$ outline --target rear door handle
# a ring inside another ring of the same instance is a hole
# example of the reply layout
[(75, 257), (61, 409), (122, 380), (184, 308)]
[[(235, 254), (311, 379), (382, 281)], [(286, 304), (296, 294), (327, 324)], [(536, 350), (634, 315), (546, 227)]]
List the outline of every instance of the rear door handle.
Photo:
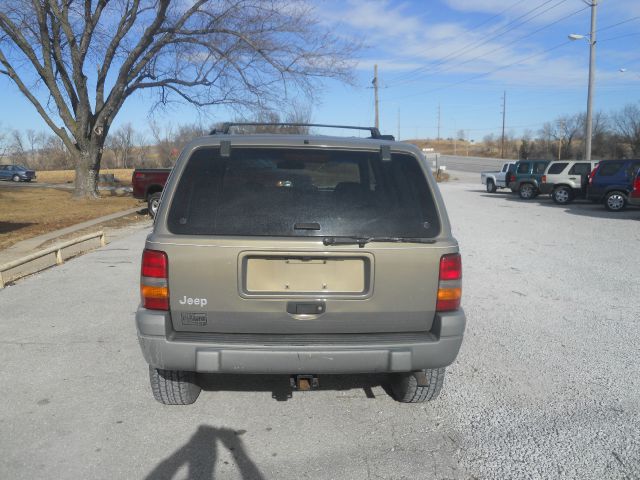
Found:
[(287, 311), (289, 314), (300, 315), (318, 315), (324, 313), (326, 309), (326, 304), (321, 301), (317, 302), (287, 302)]

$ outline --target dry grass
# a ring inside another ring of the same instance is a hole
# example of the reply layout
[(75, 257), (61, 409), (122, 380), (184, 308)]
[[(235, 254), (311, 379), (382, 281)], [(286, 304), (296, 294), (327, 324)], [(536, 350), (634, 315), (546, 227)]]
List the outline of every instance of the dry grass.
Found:
[(434, 172), (434, 176), (436, 177), (437, 182), (439, 182), (440, 183), (449, 181), (450, 177), (449, 173), (448, 173), (444, 171), (440, 171), (440, 173)]
[(101, 230), (105, 232), (108, 241), (110, 241), (111, 235), (113, 231), (144, 222), (151, 224), (151, 219), (146, 213), (146, 210), (141, 209), (144, 213), (137, 212), (105, 222), (100, 223), (84, 229), (78, 230), (72, 233), (58, 237), (42, 244), (38, 248), (45, 248), (65, 240), (72, 239), (87, 234), (93, 233)]
[(96, 200), (77, 200), (72, 198), (72, 191), (40, 188), (28, 188), (0, 187), (0, 205), (4, 206), (0, 224), (0, 250), (8, 247), (19, 241), (112, 213), (136, 207), (144, 208), (143, 204), (129, 195), (123, 196), (114, 196), (108, 193)]
[[(37, 181), (43, 183), (51, 183), (56, 184), (73, 183), (75, 179), (75, 170), (50, 170), (52, 171), (37, 170)], [(122, 185), (130, 185), (133, 169), (101, 169), (100, 174), (114, 174), (118, 183)]]

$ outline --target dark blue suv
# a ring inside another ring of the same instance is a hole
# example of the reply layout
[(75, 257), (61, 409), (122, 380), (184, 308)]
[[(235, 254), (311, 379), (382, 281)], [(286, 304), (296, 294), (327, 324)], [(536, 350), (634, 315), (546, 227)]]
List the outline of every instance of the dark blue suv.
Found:
[(628, 159), (626, 160), (613, 160), (601, 161), (589, 177), (589, 184), (587, 194), (587, 198), (592, 201), (597, 203), (602, 202), (607, 209), (611, 211), (621, 211), (627, 206), (628, 196), (633, 188), (633, 180), (640, 167), (640, 159)]

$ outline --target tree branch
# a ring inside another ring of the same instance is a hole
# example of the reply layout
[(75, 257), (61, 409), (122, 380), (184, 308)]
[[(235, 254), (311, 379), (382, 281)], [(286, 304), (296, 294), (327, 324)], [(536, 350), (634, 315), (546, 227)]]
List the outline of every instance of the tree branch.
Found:
[(46, 69), (40, 63), (32, 47), (16, 26), (4, 13), (0, 12), (0, 27), (24, 54), (29, 60), (34, 67), (37, 73), (47, 86), (55, 102), (60, 114), (60, 116), (69, 130), (76, 133), (76, 123), (69, 110), (58, 88), (51, 69)]
[(69, 150), (73, 150), (75, 146), (74, 142), (69, 137), (64, 129), (56, 125), (46, 111), (17, 74), (15, 70), (9, 62), (1, 49), (0, 51), (0, 63), (6, 68), (2, 72), (9, 76), (13, 82), (17, 85), (22, 94), (32, 103), (38, 112), (50, 128), (62, 139)]

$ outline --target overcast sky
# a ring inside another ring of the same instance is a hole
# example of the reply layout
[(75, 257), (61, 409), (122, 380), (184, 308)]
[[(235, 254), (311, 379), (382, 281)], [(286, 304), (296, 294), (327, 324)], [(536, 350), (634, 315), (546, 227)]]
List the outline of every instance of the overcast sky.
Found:
[[(467, 131), (470, 138), (479, 140), (487, 134), (500, 131), (503, 90), (507, 96), (507, 130), (518, 134), (527, 129), (536, 132), (544, 122), (563, 114), (571, 114), (586, 110), (589, 47), (586, 41), (569, 41), (566, 36), (571, 33), (587, 34), (589, 30), (590, 8), (581, 0), (416, 0), (411, 1), (337, 0), (316, 2), (318, 18), (337, 32), (360, 40), (366, 45), (358, 61), (355, 86), (346, 86), (333, 82), (325, 83), (319, 104), (312, 107), (315, 122), (366, 125), (373, 125), (373, 65), (378, 63), (380, 92), (381, 130), (396, 135), (399, 115), (401, 138), (436, 137), (439, 105), (441, 112), (441, 136), (446, 138), (461, 130)], [(608, 112), (627, 103), (640, 101), (640, 0), (599, 0), (598, 17), (597, 74), (595, 109)], [(0, 109), (0, 129), (46, 129), (36, 112), (5, 79), (0, 79), (2, 102)], [(176, 124), (200, 121), (206, 125), (216, 120), (229, 120), (229, 113), (218, 109), (201, 118), (188, 106), (155, 115), (156, 121)], [(144, 130), (148, 124), (148, 100), (137, 96), (125, 105), (114, 126), (130, 121), (137, 129)]]

